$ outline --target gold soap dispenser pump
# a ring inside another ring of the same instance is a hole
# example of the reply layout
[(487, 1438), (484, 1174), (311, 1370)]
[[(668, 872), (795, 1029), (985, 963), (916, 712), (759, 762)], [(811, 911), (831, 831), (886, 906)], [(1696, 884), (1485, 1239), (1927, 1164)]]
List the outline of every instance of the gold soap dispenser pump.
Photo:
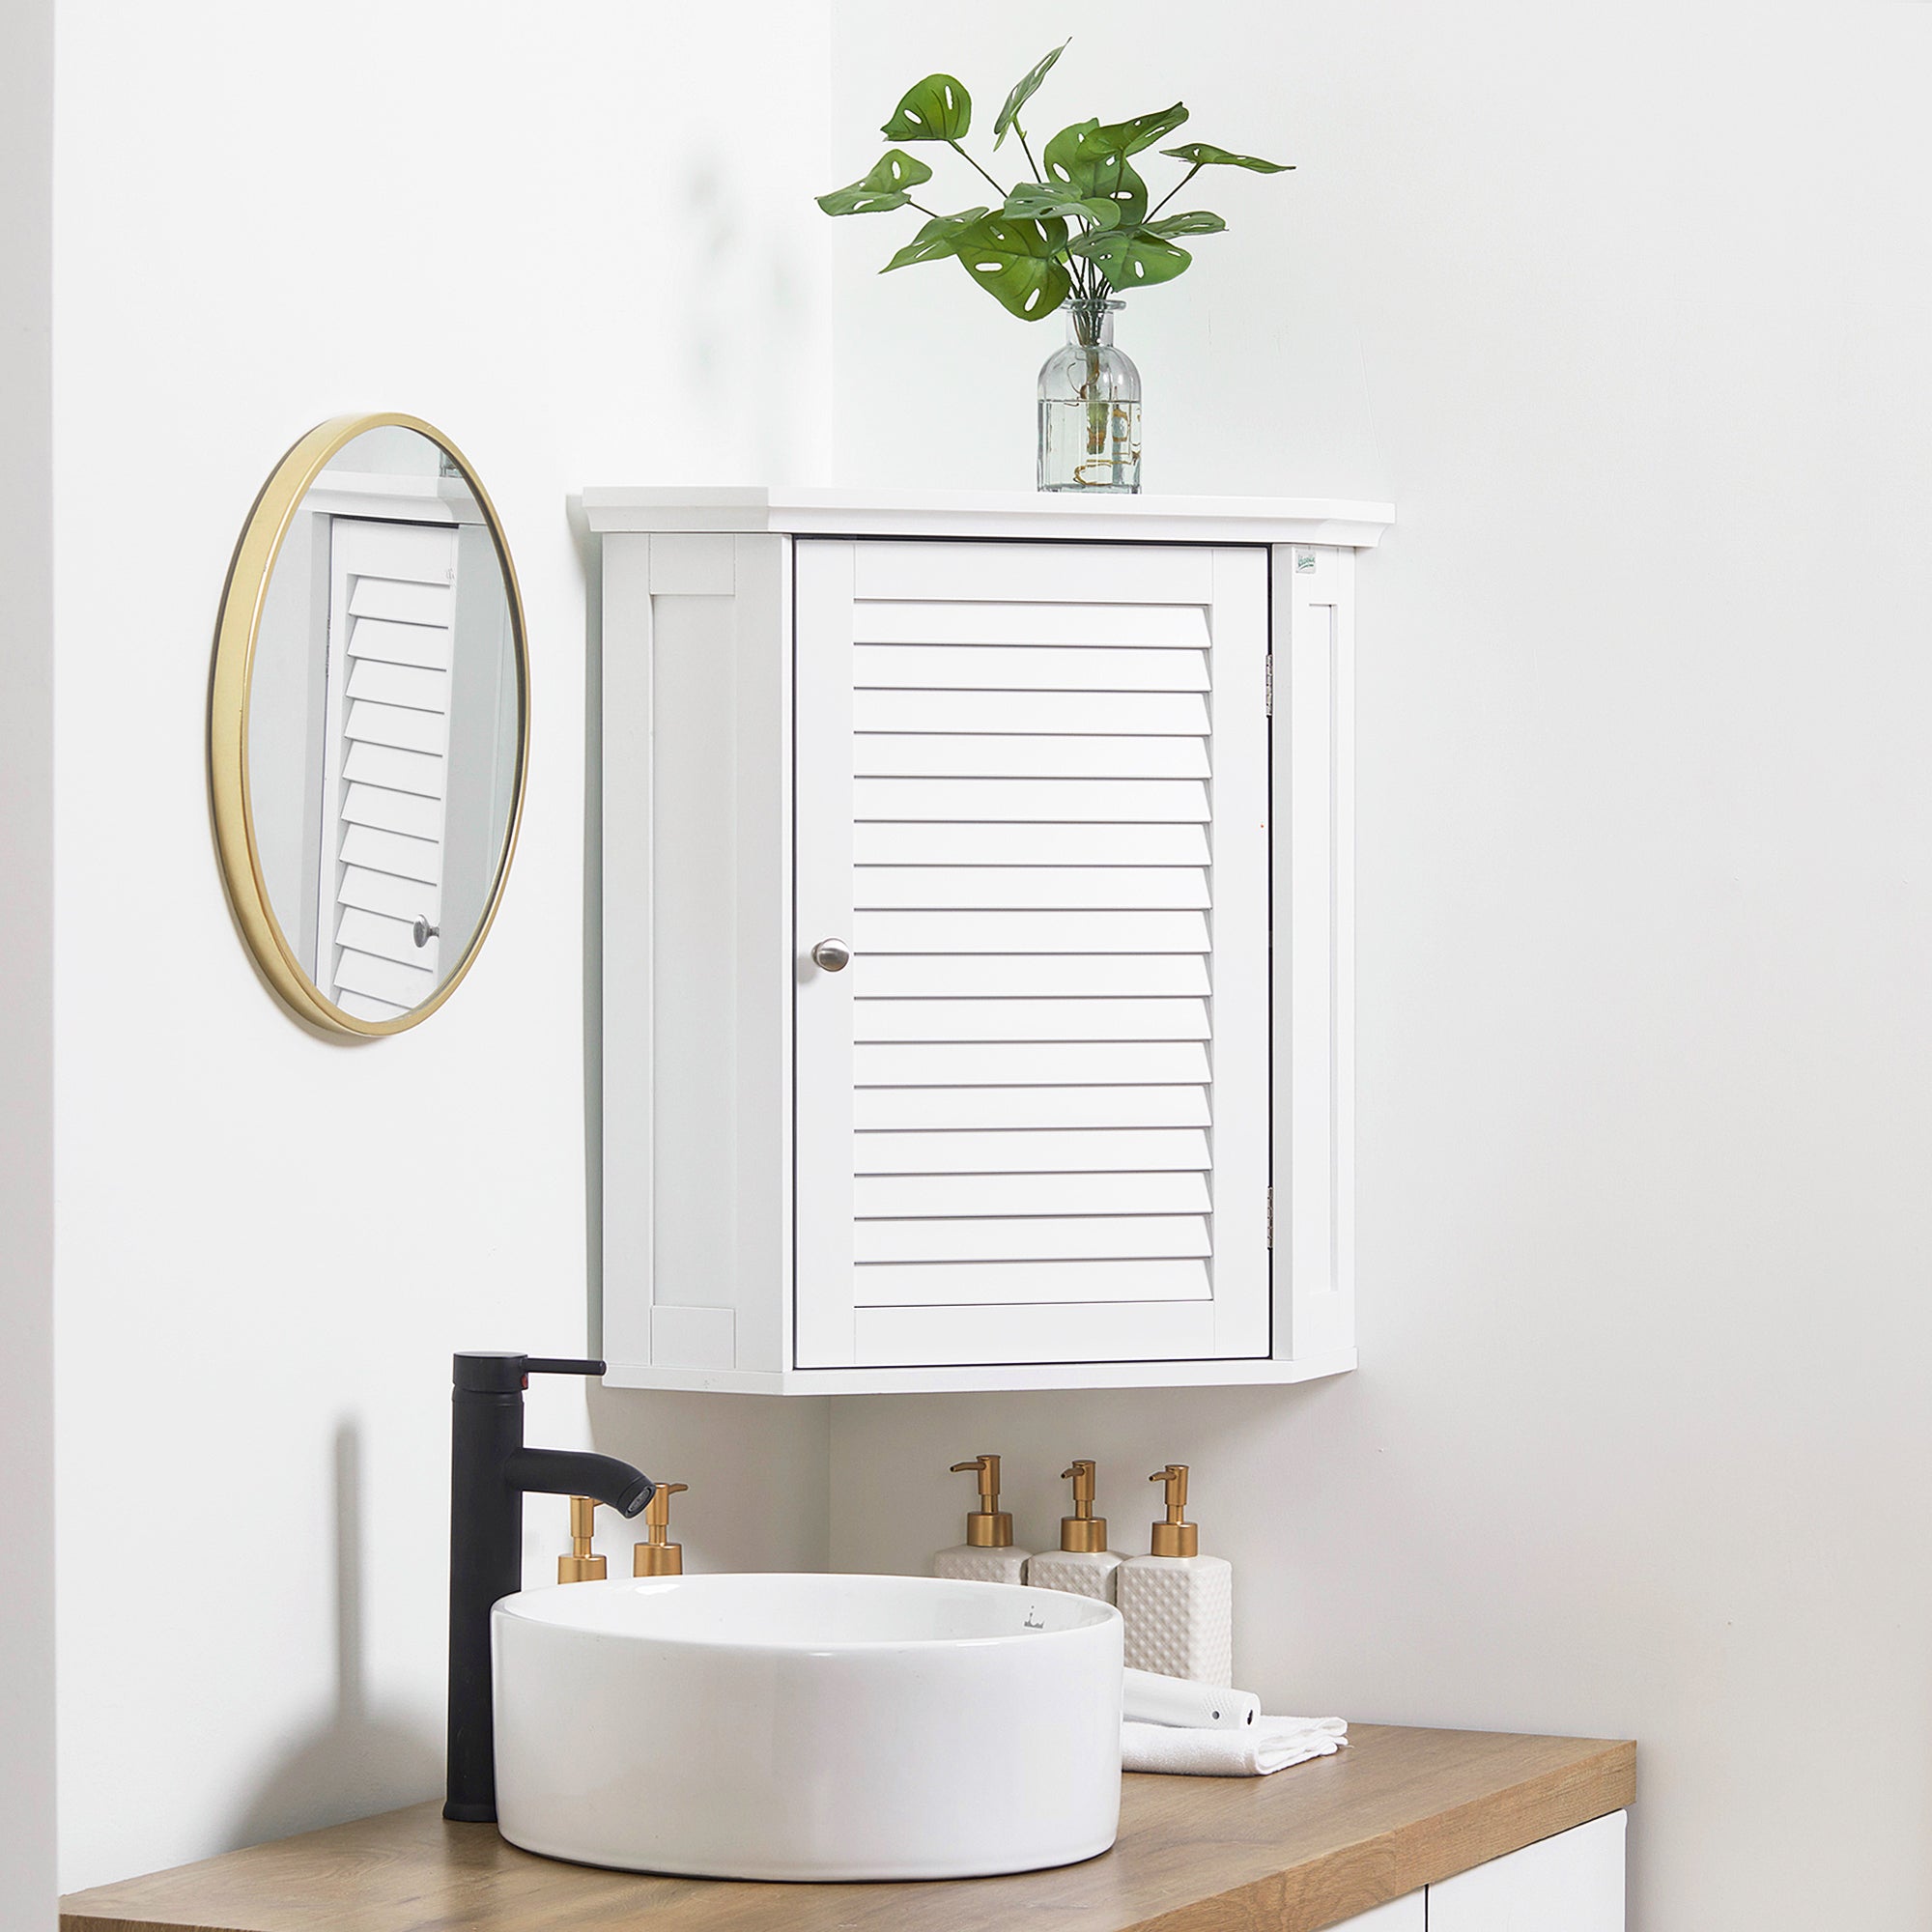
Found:
[(1000, 1509), (1000, 1457), (984, 1453), (973, 1460), (952, 1465), (952, 1473), (971, 1472), (977, 1477), (979, 1507), (967, 1515), (966, 1542), (939, 1551), (933, 1559), (933, 1573), (937, 1577), (1019, 1584), (1025, 1579), (1030, 1553), (1013, 1547), (1012, 1517)]
[(586, 1496), (570, 1496), (571, 1553), (557, 1558), (558, 1584), (605, 1580), (607, 1577), (607, 1558), (593, 1552), (595, 1500)]
[(1032, 1558), (1027, 1574), (1028, 1584), (1113, 1603), (1116, 1595), (1116, 1577), (1123, 1559), (1107, 1548), (1107, 1521), (1094, 1514), (1097, 1464), (1092, 1460), (1080, 1459), (1062, 1472), (1063, 1480), (1072, 1480), (1073, 1515), (1062, 1519), (1059, 1550), (1042, 1552)]
[(675, 1483), (659, 1485), (645, 1510), (646, 1540), (634, 1546), (634, 1577), (641, 1577), (682, 1575), (682, 1546), (668, 1541), (669, 1500), (671, 1494), (688, 1492), (688, 1485)]
[(1232, 1681), (1232, 1566), (1223, 1558), (1199, 1553), (1199, 1527), (1185, 1519), (1190, 1469), (1184, 1464), (1171, 1463), (1149, 1479), (1164, 1486), (1165, 1519), (1151, 1525), (1150, 1553), (1124, 1561), (1117, 1576), (1117, 1599), (1125, 1626), (1125, 1662), (1128, 1667), (1226, 1688)]

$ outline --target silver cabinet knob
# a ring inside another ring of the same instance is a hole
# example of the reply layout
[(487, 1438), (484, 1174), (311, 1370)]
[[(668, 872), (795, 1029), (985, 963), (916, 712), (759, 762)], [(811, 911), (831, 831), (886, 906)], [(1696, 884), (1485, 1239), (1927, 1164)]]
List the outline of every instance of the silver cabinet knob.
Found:
[(853, 955), (850, 946), (840, 939), (829, 938), (818, 942), (811, 950), (810, 956), (815, 964), (825, 971), (834, 973), (841, 971), (849, 964)]
[(418, 916), (414, 922), (412, 930), (414, 945), (419, 949), (425, 948), (430, 938), (440, 936), (440, 927), (430, 923), (425, 916)]

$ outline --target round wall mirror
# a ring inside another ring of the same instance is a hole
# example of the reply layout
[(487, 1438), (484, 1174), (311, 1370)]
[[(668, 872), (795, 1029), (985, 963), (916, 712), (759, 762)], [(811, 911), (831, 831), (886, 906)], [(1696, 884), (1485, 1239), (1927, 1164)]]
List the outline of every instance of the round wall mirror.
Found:
[(228, 890), (244, 938), (274, 989), (305, 1020), (334, 1032), (379, 1037), (416, 1025), (449, 997), (476, 955), (497, 909), (514, 848), (524, 791), (527, 738), (527, 666), (523, 611), (507, 543), (487, 494), (454, 444), (428, 424), (407, 415), (355, 415), (325, 422), (291, 448), (258, 496), (231, 564), (217, 633), (211, 702), (210, 761), (214, 825)]

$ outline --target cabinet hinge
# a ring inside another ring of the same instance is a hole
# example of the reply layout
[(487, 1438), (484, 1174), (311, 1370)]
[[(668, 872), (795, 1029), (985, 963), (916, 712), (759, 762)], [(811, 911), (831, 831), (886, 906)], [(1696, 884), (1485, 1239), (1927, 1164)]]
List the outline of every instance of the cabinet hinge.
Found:
[(1273, 711), (1273, 668), (1271, 652), (1264, 659), (1264, 713), (1271, 718)]
[(1271, 1184), (1265, 1191), (1265, 1245), (1268, 1250), (1272, 1250), (1274, 1243), (1274, 1189)]

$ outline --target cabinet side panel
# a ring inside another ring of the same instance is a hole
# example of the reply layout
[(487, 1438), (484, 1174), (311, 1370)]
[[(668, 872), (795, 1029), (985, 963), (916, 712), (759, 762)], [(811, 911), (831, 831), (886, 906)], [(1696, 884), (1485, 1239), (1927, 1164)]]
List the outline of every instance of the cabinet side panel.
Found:
[(1273, 855), (1275, 1347), (1298, 1360), (1353, 1347), (1352, 975), (1353, 773), (1352, 555), (1341, 550), (1294, 546), (1278, 549), (1274, 563), (1273, 746), (1277, 836)]
[[(721, 1308), (737, 1306), (738, 1034), (739, 920), (735, 626), (732, 601), (725, 596), (671, 594), (652, 598), (651, 865), (652, 936), (648, 965), (651, 1086), (646, 1092), (655, 1117), (648, 1186), (653, 1202), (648, 1298), (656, 1308)], [(622, 960), (606, 977), (607, 1016), (626, 996)], [(727, 1365), (668, 1361), (654, 1350), (655, 1367)], [(657, 1326), (660, 1344), (685, 1329), (675, 1323)]]
[(604, 539), (601, 706), (601, 909), (602, 1214), (601, 1352), (634, 1367), (650, 1361), (651, 1175), (652, 1171), (651, 810), (649, 744), (651, 729), (651, 641), (648, 538), (622, 534)]

